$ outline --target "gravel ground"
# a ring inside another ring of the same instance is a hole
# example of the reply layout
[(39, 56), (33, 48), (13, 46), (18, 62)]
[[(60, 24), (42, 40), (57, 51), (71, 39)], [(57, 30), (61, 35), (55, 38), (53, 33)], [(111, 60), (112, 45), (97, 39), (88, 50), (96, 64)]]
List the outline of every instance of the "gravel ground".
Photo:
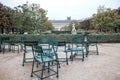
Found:
[[(97, 56), (95, 52), (90, 51), (90, 55), (86, 58), (85, 59), (83, 63), (82, 60), (78, 59), (76, 59), (73, 61), (69, 61), (69, 65), (66, 65), (66, 63), (61, 63), (61, 68), (59, 70), (59, 78), (53, 77), (55, 76), (45, 79), (46, 80), (120, 80), (120, 43), (113, 43), (107, 44), (109, 43), (106, 43), (102, 44), (98, 44), (99, 52), (99, 56), (98, 54)], [(31, 71), (32, 63), (25, 63), (25, 65), (23, 68), (22, 63), (22, 59), (23, 53), (19, 53), (19, 55), (16, 51), (15, 53), (9, 52), (5, 52), (5, 54), (1, 53), (0, 54), (0, 80), (38, 80), (36, 76), (35, 76), (31, 78), (30, 75)], [(90, 47), (90, 50), (93, 50), (94, 48), (95, 47)], [(29, 54), (28, 56), (30, 56)]]

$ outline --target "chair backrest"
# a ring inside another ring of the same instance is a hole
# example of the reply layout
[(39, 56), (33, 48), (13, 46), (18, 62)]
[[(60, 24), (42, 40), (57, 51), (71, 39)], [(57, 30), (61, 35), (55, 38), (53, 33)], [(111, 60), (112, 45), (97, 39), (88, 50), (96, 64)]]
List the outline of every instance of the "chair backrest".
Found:
[(80, 44), (83, 43), (84, 43), (84, 37), (74, 37), (76, 38), (72, 38), (72, 43), (77, 44), (79, 44), (80, 42)]
[(91, 34), (89, 37), (88, 35), (88, 42), (91, 43), (98, 43), (98, 36), (97, 35), (93, 36), (95, 35), (92, 36)]
[(72, 48), (74, 44), (78, 47), (81, 46), (85, 45), (84, 44), (84, 37), (74, 37), (76, 38), (72, 38)]
[(43, 63), (43, 60), (44, 54), (41, 46), (35, 45), (33, 48), (33, 55), (34, 57), (39, 56), (39, 57), (42, 61)]
[(48, 38), (43, 37), (39, 39), (38, 42), (39, 43), (43, 43), (41, 44), (45, 43), (49, 43), (50, 39)]
[(9, 44), (10, 40), (10, 37), (2, 36), (1, 39), (1, 41), (6, 43), (7, 41)]
[(20, 41), (23, 42), (27, 40), (27, 38), (25, 37), (21, 37)]
[(57, 55), (58, 47), (58, 41), (52, 40), (50, 41), (50, 45), (52, 48), (53, 53), (52, 53), (55, 57), (56, 60), (58, 60), (58, 53)]
[(36, 44), (33, 48), (33, 51), (38, 53), (36, 54), (42, 56), (41, 52), (42, 54), (43, 52), (42, 47), (37, 45)]
[(58, 48), (58, 42), (54, 40), (50, 40), (49, 45), (50, 43), (50, 47), (52, 47), (53, 51), (56, 52), (57, 52)]
[[(39, 39), (38, 42), (42, 47), (43, 45), (48, 47), (49, 47), (49, 45), (50, 39), (48, 38), (43, 37)], [(45, 44), (46, 44), (47, 45), (45, 45)]]
[(51, 51), (51, 54), (54, 55), (54, 59), (53, 57), (49, 55), (50, 52), (46, 53), (44, 53), (42, 46), (35, 45), (33, 48), (33, 56), (35, 57), (39, 57), (41, 60), (41, 62), (44, 62), (45, 58), (48, 59), (48, 57), (56, 60), (58, 59), (58, 57), (55, 51), (54, 52), (54, 48), (53, 51)]
[(45, 37), (43, 37), (38, 40), (38, 45), (42, 46), (43, 50), (46, 51), (51, 51), (50, 43), (50, 39)]
[(32, 41), (28, 39), (26, 38), (28, 37), (21, 37), (20, 39), (20, 43), (22, 43), (26, 46), (38, 45), (38, 41), (34, 41), (36, 40)]

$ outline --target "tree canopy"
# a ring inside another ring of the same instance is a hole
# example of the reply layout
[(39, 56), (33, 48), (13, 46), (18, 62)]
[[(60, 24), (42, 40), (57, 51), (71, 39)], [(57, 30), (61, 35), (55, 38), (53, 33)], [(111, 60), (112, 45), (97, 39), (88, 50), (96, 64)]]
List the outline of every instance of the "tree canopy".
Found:
[(45, 16), (47, 15), (47, 11), (45, 11), (42, 7), (41, 9), (39, 4), (29, 4), (27, 1), (26, 4), (20, 5), (16, 7), (15, 6), (13, 10), (12, 8), (2, 5), (4, 4), (0, 3), (0, 33), (12, 33), (10, 32), (14, 33), (14, 32), (22, 34), (25, 32), (32, 33), (40, 33), (42, 31), (53, 30), (54, 28), (52, 24), (48, 19), (49, 18)]
[(12, 30), (12, 19), (13, 9), (11, 9), (11, 8), (6, 6), (1, 3), (0, 4), (0, 33), (6, 33), (4, 32), (8, 33), (4, 30), (7, 29), (8, 31)]
[(23, 32), (36, 33), (40, 33), (42, 31), (52, 30), (53, 28), (52, 24), (49, 22), (47, 16), (46, 18), (47, 11), (45, 11), (42, 7), (41, 9), (39, 4), (28, 4), (28, 1), (26, 4), (20, 5), (16, 7), (15, 8), (15, 12), (13, 16), (14, 24), (14, 25), (17, 29), (18, 31), (16, 32), (25, 33)]
[(116, 9), (105, 8), (104, 6), (99, 6), (97, 10), (97, 14), (93, 14), (93, 17), (91, 21), (91, 24), (94, 28), (99, 30), (100, 31), (109, 32), (113, 32), (114, 28), (116, 27), (120, 27), (120, 19), (119, 8), (118, 10)]

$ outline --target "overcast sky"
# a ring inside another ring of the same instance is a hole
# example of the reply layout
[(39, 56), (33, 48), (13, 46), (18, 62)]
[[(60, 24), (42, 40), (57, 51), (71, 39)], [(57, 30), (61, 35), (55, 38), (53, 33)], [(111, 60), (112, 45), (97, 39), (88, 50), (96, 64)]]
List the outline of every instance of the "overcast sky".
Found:
[(80, 19), (84, 18), (91, 17), (94, 12), (95, 14), (99, 5), (103, 5), (107, 8), (118, 9), (116, 8), (120, 7), (120, 0), (4, 0), (0, 0), (1, 3), (12, 8), (23, 4), (27, 2), (25, 1), (28, 1), (30, 3), (36, 3), (41, 5), (39, 6), (48, 11), (47, 13), (47, 17), (51, 20), (64, 20), (68, 17), (71, 16), (72, 19)]

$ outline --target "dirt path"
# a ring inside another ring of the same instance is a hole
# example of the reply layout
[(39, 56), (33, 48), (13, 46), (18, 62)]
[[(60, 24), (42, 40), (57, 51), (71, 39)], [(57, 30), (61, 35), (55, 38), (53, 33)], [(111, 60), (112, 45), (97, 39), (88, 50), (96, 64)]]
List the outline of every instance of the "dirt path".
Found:
[[(110, 44), (98, 44), (99, 50), (99, 55), (94, 54), (96, 53), (90, 52), (90, 54), (87, 58), (86, 57), (84, 62), (80, 61), (82, 60), (77, 59), (73, 61), (74, 62), (69, 61), (69, 65), (67, 65), (64, 63), (61, 64), (61, 68), (59, 70), (59, 77), (58, 79), (54, 77), (52, 77), (44, 80), (120, 80), (120, 43), (114, 43)], [(4, 53), (6, 54), (0, 53), (0, 80), (38, 80), (35, 76), (31, 78), (30, 76), (32, 63), (26, 63), (24, 67), (22, 65), (22, 55), (24, 54), (20, 53), (21, 54), (14, 53), (8, 52), (10, 53)], [(94, 49), (94, 47), (90, 47), (90, 50)]]

